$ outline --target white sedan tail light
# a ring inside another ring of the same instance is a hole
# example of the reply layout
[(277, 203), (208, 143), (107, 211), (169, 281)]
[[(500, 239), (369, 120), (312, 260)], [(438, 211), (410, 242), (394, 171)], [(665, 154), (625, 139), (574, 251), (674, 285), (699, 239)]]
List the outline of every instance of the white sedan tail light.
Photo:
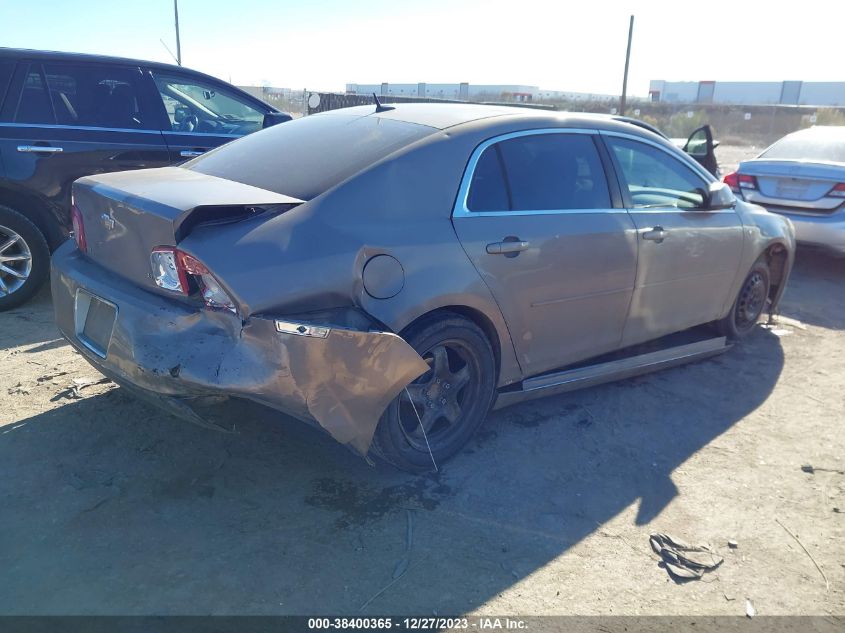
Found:
[(826, 195), (830, 196), (835, 197), (845, 198), (845, 183), (839, 183), (831, 189), (831, 191)]

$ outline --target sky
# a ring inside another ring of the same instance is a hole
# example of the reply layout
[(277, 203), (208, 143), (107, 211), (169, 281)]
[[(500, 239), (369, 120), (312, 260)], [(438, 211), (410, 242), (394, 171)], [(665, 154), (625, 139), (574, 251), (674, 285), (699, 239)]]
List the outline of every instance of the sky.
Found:
[[(642, 0), (507, 0), (238, 0), (178, 0), (183, 64), (239, 85), (265, 85), (314, 90), (344, 90), (346, 83), (426, 83), (521, 84), (552, 90), (618, 94), (621, 89), (629, 16), (636, 15), (628, 90), (631, 95), (647, 96), (650, 79), (740, 81), (845, 81), (842, 36), (845, 23), (845, 0), (818, 0), (806, 3), (748, 0), (726, 2)], [(163, 42), (176, 54), (173, 0), (0, 0), (0, 46), (106, 54), (168, 62), (174, 61)]]

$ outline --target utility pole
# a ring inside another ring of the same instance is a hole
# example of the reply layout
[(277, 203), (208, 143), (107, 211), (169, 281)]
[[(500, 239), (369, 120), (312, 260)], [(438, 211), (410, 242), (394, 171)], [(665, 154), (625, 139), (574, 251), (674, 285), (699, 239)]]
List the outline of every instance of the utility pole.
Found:
[[(178, 0), (174, 0), (175, 27), (176, 35), (176, 60), (178, 65), (182, 66), (181, 55), (180, 32), (179, 27)], [(627, 74), (627, 62), (626, 64), (626, 76)], [(630, 49), (630, 38), (629, 40), (629, 51)]]
[(624, 71), (622, 94), (620, 102), (620, 115), (624, 116), (626, 108), (628, 74), (631, 49), (634, 20), (634, 15), (630, 15), (630, 19), (628, 35), (627, 48)]

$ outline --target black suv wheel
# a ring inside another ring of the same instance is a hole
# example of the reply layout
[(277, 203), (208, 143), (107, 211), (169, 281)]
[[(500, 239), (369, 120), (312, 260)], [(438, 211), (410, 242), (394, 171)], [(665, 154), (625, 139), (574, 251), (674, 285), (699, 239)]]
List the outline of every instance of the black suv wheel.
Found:
[(19, 306), (35, 295), (49, 276), (50, 252), (45, 238), (34, 224), (18, 212), (5, 206), (0, 206), (0, 312)]

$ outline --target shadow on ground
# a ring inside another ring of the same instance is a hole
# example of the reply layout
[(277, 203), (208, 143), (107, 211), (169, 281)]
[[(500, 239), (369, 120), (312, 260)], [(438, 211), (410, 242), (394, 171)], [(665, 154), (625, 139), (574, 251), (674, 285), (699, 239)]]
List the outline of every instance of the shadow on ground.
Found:
[(784, 315), (794, 317), (806, 323), (832, 329), (845, 329), (845, 314), (842, 310), (841, 299), (845, 294), (845, 258), (837, 258), (820, 251), (799, 247), (796, 253), (796, 258), (790, 281), (781, 304), (781, 311)]
[(21, 306), (3, 313), (4, 325), (0, 332), (0, 348), (19, 346), (27, 346), (37, 344), (37, 348), (28, 350), (32, 352), (49, 350), (66, 344), (64, 340), (60, 335), (54, 323), (49, 284), (46, 284), (33, 299)]
[(779, 339), (761, 328), (745, 343), (714, 359), (632, 380), (520, 405), (491, 414), (472, 446), (434, 475), (409, 476), (369, 465), (321, 435), (290, 419), (278, 425), (244, 413), (233, 436), (194, 427), (139, 403), (117, 388), (3, 428), (0, 438), (0, 527), (2, 531), (0, 613), (240, 614), (245, 613), (357, 613), (370, 598), (362, 613), (460, 613), (477, 607), (552, 560), (632, 504), (639, 504), (637, 524), (649, 523), (679, 494), (671, 479), (672, 471), (758, 406), (772, 390), (784, 364)]

